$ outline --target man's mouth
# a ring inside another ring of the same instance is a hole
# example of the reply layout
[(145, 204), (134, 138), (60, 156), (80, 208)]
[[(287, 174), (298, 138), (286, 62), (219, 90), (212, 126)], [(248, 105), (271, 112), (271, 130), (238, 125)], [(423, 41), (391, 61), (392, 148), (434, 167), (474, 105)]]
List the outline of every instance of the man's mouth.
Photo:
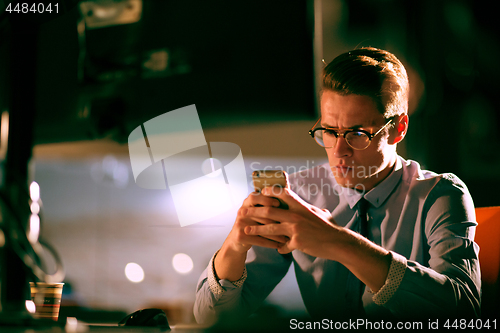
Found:
[(335, 165), (333, 169), (334, 173), (337, 173), (337, 175), (341, 175), (346, 176), (351, 172), (352, 172), (354, 168), (353, 166), (341, 165)]

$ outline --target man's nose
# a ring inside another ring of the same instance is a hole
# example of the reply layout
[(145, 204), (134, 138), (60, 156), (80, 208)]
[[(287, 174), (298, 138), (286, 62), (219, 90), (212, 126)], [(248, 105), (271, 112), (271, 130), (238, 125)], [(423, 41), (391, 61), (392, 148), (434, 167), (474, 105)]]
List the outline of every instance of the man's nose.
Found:
[(353, 150), (348, 144), (344, 137), (340, 136), (337, 139), (336, 145), (332, 148), (334, 151), (334, 156), (338, 158), (342, 157), (351, 156), (353, 152)]

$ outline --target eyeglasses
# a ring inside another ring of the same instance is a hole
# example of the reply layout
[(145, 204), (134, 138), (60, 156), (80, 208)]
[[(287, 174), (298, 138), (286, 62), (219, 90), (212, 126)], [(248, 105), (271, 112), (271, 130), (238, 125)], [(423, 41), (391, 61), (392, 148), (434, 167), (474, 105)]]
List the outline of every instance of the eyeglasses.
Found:
[(318, 120), (309, 132), (309, 133), (319, 145), (325, 148), (332, 148), (336, 145), (338, 137), (340, 136), (344, 138), (350, 147), (356, 150), (365, 150), (370, 144), (372, 139), (380, 133), (386, 127), (394, 121), (391, 119), (381, 128), (377, 132), (373, 134), (367, 131), (358, 129), (350, 130), (352, 129), (342, 130), (331, 128), (324, 128), (322, 127), (314, 128), (319, 122), (321, 119), (320, 117)]

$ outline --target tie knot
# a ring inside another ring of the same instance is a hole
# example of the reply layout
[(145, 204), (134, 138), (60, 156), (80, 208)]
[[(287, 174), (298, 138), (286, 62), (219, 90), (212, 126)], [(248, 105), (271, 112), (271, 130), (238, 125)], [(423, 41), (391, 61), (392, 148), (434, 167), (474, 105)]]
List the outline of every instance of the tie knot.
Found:
[(358, 204), (358, 210), (360, 213), (361, 216), (361, 212), (362, 213), (366, 215), (366, 213), (369, 207), (370, 203), (363, 197), (358, 201), (357, 206)]

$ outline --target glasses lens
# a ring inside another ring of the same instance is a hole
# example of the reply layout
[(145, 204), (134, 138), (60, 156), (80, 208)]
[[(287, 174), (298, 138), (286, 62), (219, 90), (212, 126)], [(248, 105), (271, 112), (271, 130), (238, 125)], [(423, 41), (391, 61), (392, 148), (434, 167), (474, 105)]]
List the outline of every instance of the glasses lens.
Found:
[[(370, 139), (367, 134), (362, 132), (353, 131), (345, 133), (345, 139), (351, 148), (358, 150), (366, 149), (370, 143)], [(316, 141), (319, 145), (323, 147), (330, 148), (335, 147), (337, 142), (337, 138), (336, 133), (332, 130), (323, 129), (319, 129), (314, 132), (314, 137)]]
[(346, 133), (345, 138), (348, 144), (354, 149), (361, 150), (367, 148), (370, 143), (370, 140), (367, 134), (362, 132), (352, 131), (354, 132), (350, 132)]
[(336, 143), (336, 137), (333, 131), (329, 130), (327, 130), (319, 129), (314, 132), (314, 136), (316, 141), (320, 146), (330, 148), (330, 147), (334, 147)]
[(323, 130), (315, 130), (314, 134), (314, 138), (318, 145), (325, 147), (325, 145), (323, 139)]

